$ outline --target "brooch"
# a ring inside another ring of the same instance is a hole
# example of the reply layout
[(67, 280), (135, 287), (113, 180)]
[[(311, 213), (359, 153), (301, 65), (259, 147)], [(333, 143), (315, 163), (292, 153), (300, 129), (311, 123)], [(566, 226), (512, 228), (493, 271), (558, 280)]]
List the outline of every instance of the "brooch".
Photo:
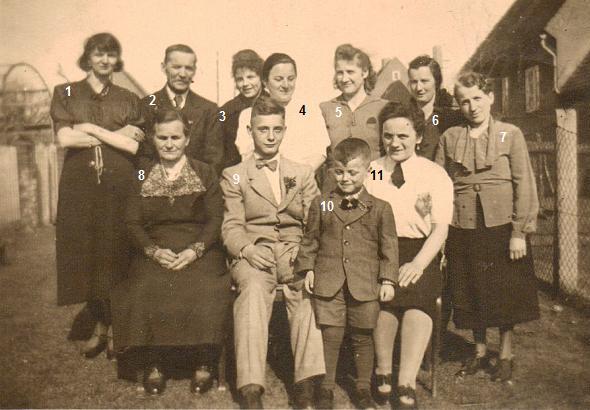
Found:
[(296, 187), (296, 177), (287, 177), (287, 176), (283, 178), (283, 179), (285, 186), (287, 195), (290, 190), (291, 189)]

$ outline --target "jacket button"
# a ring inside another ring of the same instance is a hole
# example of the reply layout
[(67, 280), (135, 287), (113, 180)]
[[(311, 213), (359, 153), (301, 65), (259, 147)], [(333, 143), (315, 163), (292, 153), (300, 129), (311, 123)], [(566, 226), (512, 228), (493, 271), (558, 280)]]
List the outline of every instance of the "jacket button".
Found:
[(279, 224), (276, 224), (274, 227), (275, 232), (276, 231), (279, 231)]
[(473, 188), (475, 192), (479, 192), (481, 189), (481, 188), (480, 184), (477, 183), (473, 185)]
[(345, 229), (350, 230), (351, 229), (350, 225), (346, 225), (345, 228)]
[(345, 240), (344, 241), (344, 245), (348, 246), (350, 243), (349, 241)]
[(343, 259), (344, 263), (349, 263), (349, 259), (347, 258), (345, 258)]

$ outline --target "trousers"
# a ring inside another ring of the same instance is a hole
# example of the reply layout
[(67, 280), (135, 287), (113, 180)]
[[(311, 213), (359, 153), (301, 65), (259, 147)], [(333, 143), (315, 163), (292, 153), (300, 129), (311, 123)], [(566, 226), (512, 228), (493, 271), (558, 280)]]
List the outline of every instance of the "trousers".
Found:
[[(270, 248), (275, 256), (276, 268), (268, 271), (263, 271), (251, 266), (247, 260), (243, 259), (234, 262), (231, 267), (232, 278), (237, 286), (238, 294), (233, 306), (234, 322), (234, 339), (237, 369), (237, 385), (238, 389), (249, 384), (256, 384), (264, 387), (268, 341), (268, 326), (270, 321), (279, 278), (291, 277), (292, 272), (283, 272), (293, 268), (291, 260), (298, 249), (298, 244), (278, 242), (264, 245)], [(283, 288), (284, 297), (290, 329), (290, 343), (294, 358), (294, 379), (295, 383), (314, 376), (325, 374), (322, 334), (316, 323), (309, 294), (292, 283), (287, 283)]]

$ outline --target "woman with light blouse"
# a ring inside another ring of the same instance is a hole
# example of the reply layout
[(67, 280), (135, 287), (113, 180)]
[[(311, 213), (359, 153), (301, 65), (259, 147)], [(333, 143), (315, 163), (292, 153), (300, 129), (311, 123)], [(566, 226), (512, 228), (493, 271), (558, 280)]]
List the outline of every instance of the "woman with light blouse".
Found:
[(526, 235), (535, 231), (538, 206), (536, 186), (525, 139), (519, 128), (494, 119), (490, 114), (494, 98), (490, 83), (482, 74), (469, 72), (459, 76), (455, 86), (455, 96), (465, 120), (464, 125), (450, 128), (441, 136), (435, 162), (445, 167), (454, 184), (455, 206), (446, 251), (455, 324), (457, 328), (472, 329), (476, 346), (476, 354), (467, 361), (456, 376), (463, 377), (491, 369), (486, 344), (486, 328), (498, 326), (500, 334), (500, 359), (491, 378), (512, 384), (512, 332), (515, 324), (537, 319), (539, 312), (535, 277), (530, 245)]
[(425, 126), (423, 112), (414, 104), (406, 105), (390, 101), (379, 114), (379, 126), (386, 155), (372, 162), (371, 175), (366, 183), (367, 191), (391, 204), (394, 214), (398, 237), (400, 270), (398, 282), (395, 286), (395, 296), (391, 302), (382, 305), (374, 335), (377, 359), (376, 376), (378, 396), (384, 401), (389, 398), (392, 388), (392, 364), (394, 341), (401, 322), (401, 356), (396, 399), (398, 408), (417, 408), (415, 391), (417, 374), (431, 335), (436, 301), (441, 292), (441, 274), (436, 262), (436, 258), (446, 238), (453, 208), (453, 189), (451, 180), (441, 167), (427, 159), (416, 155), (416, 146), (420, 143)]

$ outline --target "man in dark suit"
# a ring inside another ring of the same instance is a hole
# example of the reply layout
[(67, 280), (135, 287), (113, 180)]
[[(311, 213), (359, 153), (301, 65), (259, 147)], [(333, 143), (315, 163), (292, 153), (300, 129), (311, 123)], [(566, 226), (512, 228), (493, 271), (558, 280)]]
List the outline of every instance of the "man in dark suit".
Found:
[[(222, 161), (224, 153), (218, 105), (189, 90), (195, 74), (197, 57), (193, 50), (187, 45), (177, 44), (168, 47), (165, 52), (165, 58), (162, 64), (162, 70), (166, 75), (168, 83), (160, 90), (145, 97), (142, 101), (145, 113), (147, 129), (151, 129), (155, 112), (161, 109), (176, 109), (181, 111), (188, 121), (190, 142), (186, 150), (187, 155), (212, 165), (219, 175), (222, 169)], [(143, 143), (138, 154), (140, 156), (155, 157), (155, 152), (152, 141), (148, 138)]]

